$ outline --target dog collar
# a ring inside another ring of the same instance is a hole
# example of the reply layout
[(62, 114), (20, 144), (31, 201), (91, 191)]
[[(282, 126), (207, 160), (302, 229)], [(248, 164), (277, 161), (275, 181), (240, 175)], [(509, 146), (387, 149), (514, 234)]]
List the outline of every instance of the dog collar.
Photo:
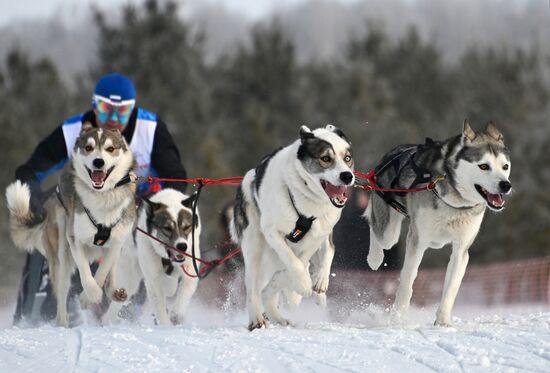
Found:
[(293, 207), (298, 215), (298, 219), (296, 222), (295, 227), (293, 231), (286, 235), (286, 237), (290, 242), (297, 243), (308, 233), (311, 228), (312, 224), (316, 217), (310, 216), (312, 217), (307, 217), (301, 214), (297, 209), (292, 195), (289, 189), (288, 191), (291, 203)]
[(115, 188), (118, 187), (122, 186), (131, 182), (133, 182), (137, 181), (137, 177), (134, 173), (130, 172), (128, 174), (121, 179), (115, 184)]

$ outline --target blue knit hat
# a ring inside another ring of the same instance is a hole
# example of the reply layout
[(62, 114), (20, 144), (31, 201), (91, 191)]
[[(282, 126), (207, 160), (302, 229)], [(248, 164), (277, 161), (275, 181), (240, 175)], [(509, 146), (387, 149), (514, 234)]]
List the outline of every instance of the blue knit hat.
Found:
[(94, 95), (108, 100), (114, 103), (120, 103), (135, 100), (136, 96), (135, 88), (131, 80), (122, 74), (116, 73), (112, 73), (104, 76), (98, 81), (95, 88)]

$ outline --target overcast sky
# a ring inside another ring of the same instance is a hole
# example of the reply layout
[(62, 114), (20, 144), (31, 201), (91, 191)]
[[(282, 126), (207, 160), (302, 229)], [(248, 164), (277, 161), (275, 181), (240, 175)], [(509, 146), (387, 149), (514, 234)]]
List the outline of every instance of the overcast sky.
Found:
[[(75, 17), (82, 14), (89, 9), (90, 4), (97, 4), (103, 9), (110, 7), (118, 8), (121, 4), (130, 3), (140, 3), (144, 0), (29, 0), (2, 0), (2, 10), (0, 13), (0, 26), (8, 24), (14, 20), (37, 19), (51, 18), (53, 15), (60, 14), (66, 19), (70, 21), (71, 17)], [(289, 7), (307, 1), (305, 0), (179, 0), (184, 6), (192, 8), (206, 2), (217, 4), (222, 4), (227, 8), (233, 11), (238, 12), (252, 19), (256, 19), (262, 16), (270, 13), (273, 9)], [(358, 0), (331, 0), (336, 1), (350, 3)]]

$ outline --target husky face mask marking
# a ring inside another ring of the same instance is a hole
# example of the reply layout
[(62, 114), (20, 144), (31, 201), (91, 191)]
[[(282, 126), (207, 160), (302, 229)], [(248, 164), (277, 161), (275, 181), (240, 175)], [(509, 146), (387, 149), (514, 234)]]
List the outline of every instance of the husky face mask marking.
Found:
[(297, 156), (305, 170), (319, 179), (318, 183), (321, 188), (335, 207), (343, 208), (350, 194), (350, 187), (354, 181), (353, 169), (354, 163), (351, 153), (351, 145), (346, 141), (342, 131), (332, 125), (328, 125), (324, 129), (316, 130), (314, 134), (313, 132), (303, 125), (300, 132), (302, 145), (299, 148)]
[[(174, 206), (168, 206), (162, 203), (156, 203), (148, 201), (149, 207), (147, 213), (147, 228), (149, 232), (158, 238), (181, 251), (186, 252), (191, 244), (192, 238), (192, 212), (189, 208), (182, 206), (177, 208)], [(180, 252), (173, 250), (165, 246), (166, 252), (156, 252), (160, 257), (171, 259), (177, 262), (181, 262), (185, 260), (185, 256)]]
[(74, 162), (77, 176), (85, 182), (85, 184), (97, 191), (108, 190), (113, 188), (119, 180), (125, 176), (132, 165), (132, 157), (129, 151), (126, 143), (118, 130), (101, 129), (92, 127), (90, 123), (85, 123), (82, 128), (80, 135), (75, 145), (72, 156), (78, 158), (79, 162)]
[(463, 148), (457, 153), (457, 188), (466, 199), (479, 203), (485, 203), (491, 210), (499, 211), (504, 208), (505, 201), (503, 197), (511, 192), (512, 186), (509, 180), (511, 168), (509, 150), (504, 146), (503, 137), (493, 124), (490, 122), (483, 133), (475, 133), (465, 121), (462, 140)]

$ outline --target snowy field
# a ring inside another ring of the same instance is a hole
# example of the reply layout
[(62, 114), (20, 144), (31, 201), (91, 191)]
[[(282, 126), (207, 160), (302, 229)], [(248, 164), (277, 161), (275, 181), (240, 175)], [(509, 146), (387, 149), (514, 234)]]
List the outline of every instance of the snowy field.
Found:
[(85, 320), (81, 326), (69, 329), (45, 325), (35, 328), (10, 327), (11, 309), (4, 307), (0, 332), (0, 372), (7, 372), (299, 372), (550, 372), (550, 312), (547, 305), (494, 309), (479, 309), (461, 306), (455, 310), (455, 325), (449, 328), (433, 327), (435, 307), (414, 309), (405, 317), (397, 319), (382, 308), (371, 306), (358, 307), (344, 312), (333, 312), (345, 305), (330, 303), (327, 311), (307, 302), (287, 315), (296, 323), (294, 327), (275, 326), (250, 332), (246, 329), (247, 318), (244, 311), (226, 310), (195, 304), (190, 311), (186, 325), (175, 327), (155, 327), (147, 316), (137, 325), (124, 324), (99, 326)]

